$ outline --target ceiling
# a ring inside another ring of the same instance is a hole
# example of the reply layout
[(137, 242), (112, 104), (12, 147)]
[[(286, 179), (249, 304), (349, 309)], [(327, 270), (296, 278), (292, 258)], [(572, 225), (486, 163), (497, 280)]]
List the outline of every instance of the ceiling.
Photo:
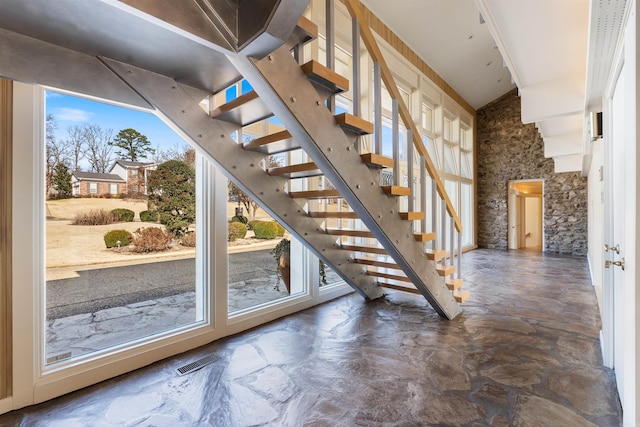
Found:
[(523, 124), (534, 123), (545, 141), (545, 156), (554, 158), (556, 172), (581, 171), (586, 175), (590, 153), (589, 112), (601, 110), (600, 102), (616, 49), (628, 0), (407, 0), (391, 2), (387, 0), (360, 0), (383, 21), (460, 95), (477, 110), (517, 86), (521, 100)]
[(487, 25), (481, 24), (479, 11), (473, 0), (404, 0), (400, 1), (378, 0), (361, 0), (371, 11), (389, 27), (408, 45), (458, 93), (474, 108), (478, 109), (514, 88), (509, 70), (504, 67), (502, 56), (493, 41)]

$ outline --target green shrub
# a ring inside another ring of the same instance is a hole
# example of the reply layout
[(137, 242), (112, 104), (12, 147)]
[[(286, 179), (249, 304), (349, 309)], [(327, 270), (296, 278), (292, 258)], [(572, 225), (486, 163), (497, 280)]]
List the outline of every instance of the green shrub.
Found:
[(248, 222), (247, 226), (249, 230), (253, 230), (253, 228), (257, 223), (264, 222), (260, 220), (252, 220)]
[(245, 216), (234, 216), (231, 218), (231, 222), (238, 222), (242, 223), (246, 225), (248, 222), (248, 218)]
[(92, 210), (88, 212), (83, 212), (77, 213), (75, 217), (72, 222), (72, 225), (107, 225), (116, 222), (114, 215), (110, 212), (101, 208), (100, 210)]
[(166, 230), (156, 227), (149, 227), (147, 228), (138, 228), (133, 234), (132, 244), (134, 245), (131, 251), (138, 252), (152, 252), (165, 250), (169, 248), (174, 235)]
[(181, 216), (173, 215), (172, 213), (162, 212), (159, 216), (159, 222), (167, 227), (166, 228), (176, 236), (179, 236), (185, 233), (191, 223), (188, 220)]
[(142, 222), (157, 222), (158, 220), (158, 213), (153, 211), (145, 210), (146, 211), (141, 211), (139, 215)]
[(130, 243), (133, 237), (131, 233), (125, 230), (119, 229), (108, 231), (104, 236), (104, 241), (107, 248), (118, 247), (118, 242), (120, 242), (120, 247), (128, 246)]
[(196, 234), (193, 232), (188, 232), (182, 236), (180, 240), (180, 244), (183, 246), (190, 247), (196, 247)]
[(117, 222), (133, 222), (135, 216), (135, 212), (131, 210), (123, 208), (116, 208), (118, 209), (113, 209), (111, 212)]
[(254, 233), (256, 238), (261, 239), (275, 239), (278, 235), (278, 226), (276, 222), (268, 222), (264, 221), (255, 224), (253, 228)]
[(239, 238), (245, 238), (247, 231), (246, 225), (240, 222), (230, 222), (228, 226), (228, 241), (230, 242), (234, 241)]
[(275, 223), (277, 227), (278, 233), (277, 237), (283, 237), (285, 232), (285, 228), (279, 223), (275, 222), (277, 223)]

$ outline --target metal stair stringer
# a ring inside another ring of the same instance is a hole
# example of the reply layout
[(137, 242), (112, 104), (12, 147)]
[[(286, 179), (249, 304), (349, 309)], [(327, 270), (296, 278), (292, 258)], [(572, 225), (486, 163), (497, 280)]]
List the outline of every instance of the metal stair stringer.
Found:
[(353, 262), (337, 243), (336, 237), (323, 232), (320, 221), (307, 215), (302, 206), (284, 191), (284, 184), (288, 181), (286, 178), (269, 176), (260, 166), (262, 155), (245, 150), (230, 137), (232, 133), (238, 130), (240, 126), (212, 118), (198, 105), (198, 101), (190, 96), (188, 91), (171, 78), (108, 59), (102, 59), (105, 64), (159, 112), (159, 116), (187, 137), (204, 152), (206, 156), (244, 191), (257, 201), (263, 209), (280, 222), (338, 274), (355, 290), (368, 300), (382, 297), (383, 291), (370, 276), (366, 275), (361, 265)]
[(455, 318), (462, 310), (436, 270), (435, 263), (427, 259), (422, 245), (414, 240), (408, 223), (400, 219), (393, 200), (383, 194), (380, 184), (361, 160), (357, 149), (338, 125), (321, 98), (286, 48), (280, 48), (260, 60), (239, 56), (229, 58), (304, 150), (345, 199), (414, 285), (440, 315), (449, 319)]

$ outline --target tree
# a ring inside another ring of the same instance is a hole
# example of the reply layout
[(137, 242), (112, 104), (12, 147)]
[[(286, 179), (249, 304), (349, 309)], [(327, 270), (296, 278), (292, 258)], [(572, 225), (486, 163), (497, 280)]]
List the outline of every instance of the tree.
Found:
[(60, 162), (55, 167), (53, 171), (53, 179), (52, 186), (56, 189), (58, 193), (58, 197), (70, 197), (72, 194), (72, 190), (71, 175), (68, 170), (68, 167), (64, 163)]
[(180, 144), (176, 142), (173, 146), (163, 150), (157, 145), (151, 158), (153, 163), (162, 163), (171, 160), (176, 160), (183, 161), (195, 167), (195, 150), (185, 143)]
[(195, 196), (195, 168), (184, 162), (176, 160), (171, 160), (159, 165), (155, 171), (151, 171), (148, 181), (148, 210), (158, 213), (160, 222), (166, 226), (174, 235), (179, 236), (187, 232), (189, 225), (195, 222), (195, 207), (196, 203)]
[(111, 143), (112, 129), (104, 129), (96, 124), (88, 124), (83, 127), (83, 134), (86, 148), (85, 155), (91, 167), (91, 171), (101, 173), (106, 173), (113, 160), (112, 155), (112, 147)]
[(78, 124), (67, 128), (68, 139), (65, 142), (70, 159), (72, 170), (80, 170), (80, 161), (84, 157), (86, 149), (86, 130), (90, 125), (79, 126)]
[(110, 144), (118, 148), (116, 154), (122, 158), (134, 161), (147, 157), (147, 155), (153, 155), (155, 152), (146, 136), (131, 128), (127, 128), (120, 131)]

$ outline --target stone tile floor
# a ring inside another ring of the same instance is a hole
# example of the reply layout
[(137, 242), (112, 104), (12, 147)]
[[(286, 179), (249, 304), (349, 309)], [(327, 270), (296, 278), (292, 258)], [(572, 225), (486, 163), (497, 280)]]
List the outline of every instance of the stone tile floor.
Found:
[[(473, 292), (461, 315), (453, 321), (441, 320), (421, 297), (389, 291), (387, 298), (369, 302), (353, 294), (157, 363), (153, 365), (45, 403), (0, 416), (0, 426), (244, 426), (255, 425), (282, 426), (621, 426), (621, 412), (612, 372), (602, 366), (598, 336), (600, 326), (595, 294), (589, 282), (585, 259), (520, 252), (478, 250), (463, 255), (465, 287)], [(222, 359), (191, 374), (178, 376), (175, 369), (214, 352)]]

